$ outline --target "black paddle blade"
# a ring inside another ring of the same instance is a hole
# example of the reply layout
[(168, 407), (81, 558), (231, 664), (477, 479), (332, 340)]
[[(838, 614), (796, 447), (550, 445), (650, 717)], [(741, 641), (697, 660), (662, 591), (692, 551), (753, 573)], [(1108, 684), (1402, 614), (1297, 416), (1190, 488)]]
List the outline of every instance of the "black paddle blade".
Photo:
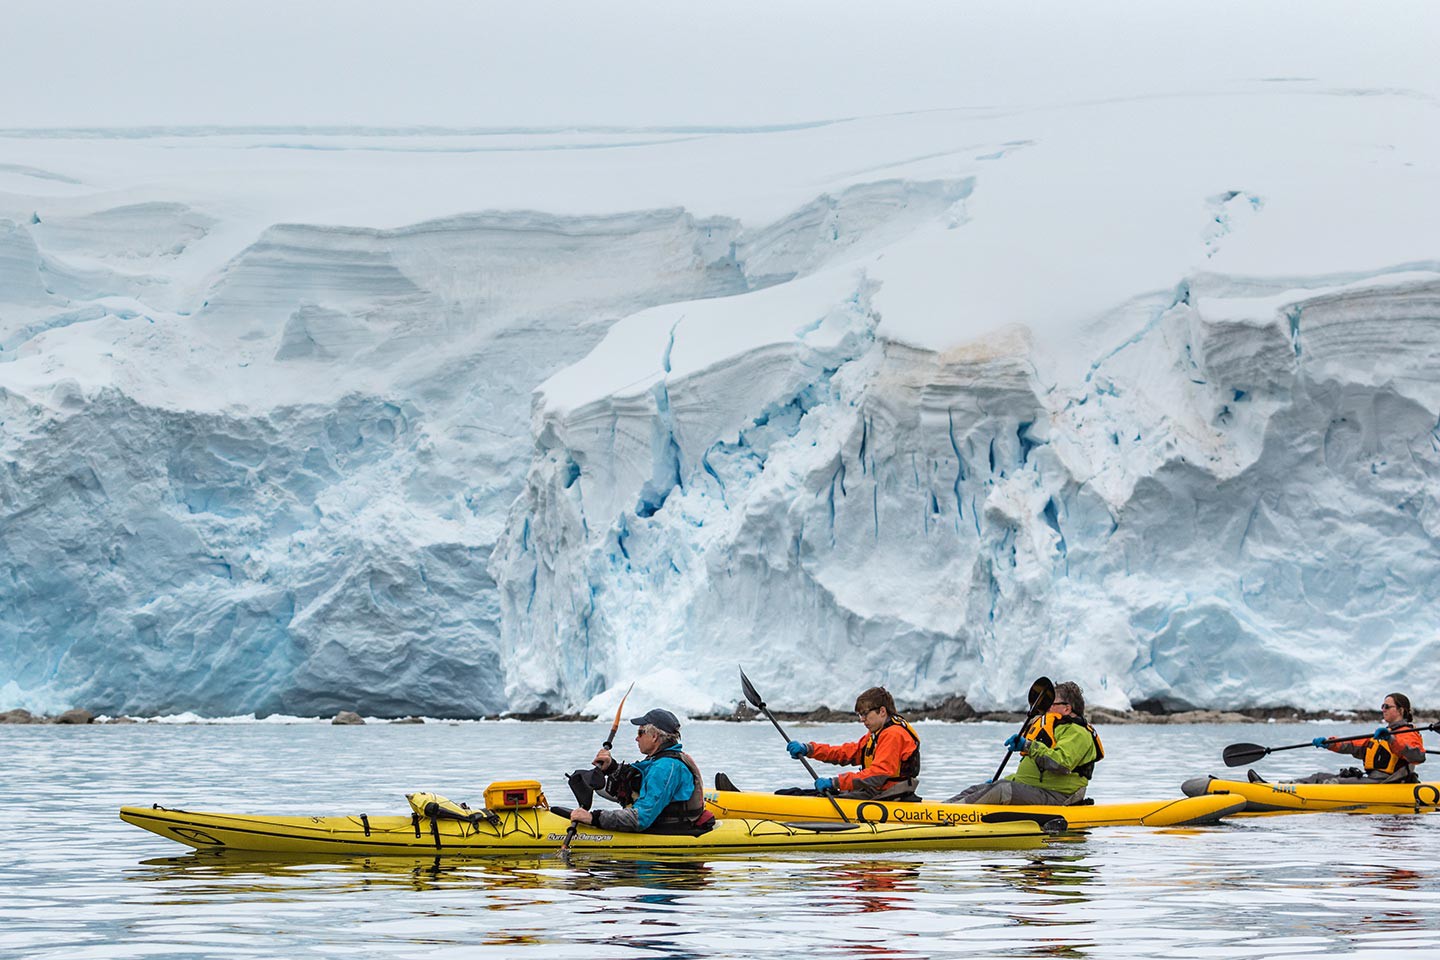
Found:
[(760, 710), (764, 710), (764, 701), (754, 687), (745, 674), (742, 667), (740, 670), (740, 677), (744, 694), (750, 704)]
[(583, 777), (584, 781), (592, 790), (597, 792), (605, 787), (607, 779), (605, 775), (598, 766), (593, 766), (582, 773), (578, 773), (574, 775)]
[(1064, 817), (1049, 813), (1016, 811), (998, 811), (981, 815), (982, 822), (989, 824), (1013, 822), (1034, 822), (1048, 835), (1057, 835), (1065, 832), (1068, 828), (1068, 822)]
[(583, 809), (589, 809), (593, 801), (594, 791), (589, 782), (589, 771), (574, 771), (567, 776), (567, 781), (576, 799), (578, 806)]
[(1041, 676), (1033, 682), (1027, 696), (1029, 707), (1028, 713), (1032, 716), (1046, 712), (1054, 702), (1055, 690), (1053, 682), (1047, 677)]
[(1237, 743), (1225, 747), (1222, 755), (1224, 764), (1228, 767), (1246, 766), (1256, 762), (1264, 757), (1270, 752), (1268, 748), (1257, 744), (1245, 743)]
[(1053, 814), (1045, 812), (1037, 812), (1001, 809), (994, 812), (983, 813), (980, 817), (981, 822), (989, 824), (1017, 822), (1033, 822), (1040, 826), (1057, 817)]

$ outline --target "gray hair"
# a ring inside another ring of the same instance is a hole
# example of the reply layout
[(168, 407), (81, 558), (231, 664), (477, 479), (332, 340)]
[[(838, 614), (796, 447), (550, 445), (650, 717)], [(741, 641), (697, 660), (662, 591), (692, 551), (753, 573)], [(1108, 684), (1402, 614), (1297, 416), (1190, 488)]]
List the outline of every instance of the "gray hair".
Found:
[(649, 734), (657, 737), (659, 741), (657, 748), (657, 752), (670, 748), (679, 742), (680, 738), (678, 734), (672, 734), (662, 730), (652, 724), (645, 724), (640, 728), (640, 732)]
[(1070, 704), (1072, 715), (1083, 717), (1085, 713), (1085, 703), (1083, 694), (1078, 684), (1072, 681), (1066, 681), (1055, 685), (1055, 694), (1057, 699), (1062, 699)]

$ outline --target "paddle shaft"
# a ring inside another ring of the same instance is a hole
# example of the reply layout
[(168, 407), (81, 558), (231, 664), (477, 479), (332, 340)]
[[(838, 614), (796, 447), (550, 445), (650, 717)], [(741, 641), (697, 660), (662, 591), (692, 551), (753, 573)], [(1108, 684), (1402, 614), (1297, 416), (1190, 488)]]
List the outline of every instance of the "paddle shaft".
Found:
[[(1374, 737), (1373, 732), (1354, 736), (1326, 738), (1325, 745), (1369, 740)], [(1428, 725), (1418, 726), (1411, 724), (1393, 729), (1389, 733), (1396, 733), (1430, 731), (1435, 731), (1440, 724), (1433, 723)], [(1280, 747), (1268, 748), (1267, 752), (1301, 748), (1312, 744), (1298, 744)]]
[[(1008, 748), (1000, 764), (991, 779), (992, 783), (998, 781), (1014, 752), (1013, 748)], [(1022, 735), (1028, 727), (1032, 716), (1027, 714), (1026, 720), (1022, 724), (1019, 733)]]
[[(608, 736), (602, 745), (605, 750), (612, 750), (614, 738), (617, 734), (624, 706), (629, 694), (633, 689), (633, 681), (617, 708)], [(572, 820), (567, 830), (561, 849), (563, 853), (568, 853), (572, 841), (578, 831), (579, 822)]]
[[(769, 719), (788, 744), (791, 739), (762, 702), (758, 707)], [(837, 814), (845, 822), (850, 822), (834, 796), (827, 792), (821, 792), (829, 801)], [(800, 759), (812, 781), (818, 779), (818, 775), (806, 757), (802, 755)]]
[[(791, 739), (767, 707), (765, 703), (741, 669), (742, 686), (747, 699), (762, 713), (767, 717), (788, 744)], [(845, 823), (851, 822), (834, 797), (830, 793), (822, 791), (822, 795), (828, 799), (836, 813)], [(799, 758), (813, 781), (819, 779), (816, 772), (804, 755)]]
[[(1048, 709), (1053, 700), (1054, 692), (1052, 683), (1046, 678), (1041, 677), (1033, 684), (1031, 689), (1034, 696), (1028, 705), (1027, 714), (1019, 730), (1019, 735), (1023, 736), (1034, 716), (1038, 713)], [(990, 782), (998, 781), (1014, 751), (1011, 747), (1005, 755)], [(1044, 680), (1044, 686), (1049, 688), (1049, 703), (1043, 692), (1043, 687), (1039, 691), (1036, 687), (1041, 685)]]
[[(1227, 766), (1240, 766), (1255, 762), (1274, 752), (1313, 747), (1313, 742), (1272, 747), (1266, 747), (1256, 744), (1233, 744), (1224, 750), (1224, 759)], [(1371, 739), (1373, 732), (1359, 735), (1326, 739), (1322, 745), (1349, 743)], [(1432, 723), (1424, 726), (1408, 725), (1394, 729), (1392, 733), (1435, 731), (1440, 728), (1440, 723)]]

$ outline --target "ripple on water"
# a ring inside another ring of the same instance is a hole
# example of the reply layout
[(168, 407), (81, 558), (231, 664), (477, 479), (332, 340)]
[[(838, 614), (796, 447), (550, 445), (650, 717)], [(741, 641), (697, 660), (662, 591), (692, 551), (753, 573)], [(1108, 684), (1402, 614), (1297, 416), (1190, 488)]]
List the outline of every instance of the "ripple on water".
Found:
[[(489, 780), (540, 775), (552, 797), (565, 795), (561, 773), (592, 754), (599, 729), (587, 724), (348, 727), (311, 726), (0, 728), (0, 745), (20, 779), (0, 800), (12, 828), (0, 837), (0, 955), (34, 958), (506, 957), (550, 958), (823, 956), (868, 958), (1005, 957), (1386, 957), (1440, 949), (1440, 821), (1432, 817), (1309, 816), (1250, 819), (1215, 828), (1176, 830), (1116, 828), (1060, 838), (1035, 851), (968, 851), (814, 857), (789, 853), (699, 860), (389, 859), (307, 862), (191, 853), (118, 821), (118, 806), (156, 801), (181, 807), (261, 812), (393, 812), (403, 809), (403, 792), (425, 788), (468, 800)], [(1173, 796), (1186, 776), (1224, 769), (1214, 760), (1229, 741), (1304, 742), (1316, 728), (1275, 725), (1107, 729), (1108, 758), (1092, 792), (1099, 800)], [(768, 724), (699, 724), (688, 727), (686, 745), (707, 770), (726, 770), (743, 783), (766, 790), (801, 779)], [(992, 774), (1001, 726), (923, 724), (927, 779), (943, 795)], [(1265, 769), (1275, 779), (1323, 767), (1328, 757), (1286, 755)], [(807, 738), (836, 741), (854, 730), (821, 725), (801, 728)], [(1196, 760), (1154, 777), (1155, 757), (1188, 757)]]

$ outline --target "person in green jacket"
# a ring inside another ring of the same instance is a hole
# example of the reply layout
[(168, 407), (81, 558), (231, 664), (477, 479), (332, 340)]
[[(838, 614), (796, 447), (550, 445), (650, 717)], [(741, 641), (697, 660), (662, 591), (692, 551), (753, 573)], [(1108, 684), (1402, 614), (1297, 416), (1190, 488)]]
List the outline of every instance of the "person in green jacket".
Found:
[(1085, 718), (1083, 693), (1077, 683), (1067, 681), (1056, 685), (1054, 701), (1046, 714), (1033, 719), (1022, 734), (1014, 735), (1005, 741), (1005, 746), (1023, 755), (1016, 774), (996, 782), (989, 781), (973, 785), (947, 801), (951, 803), (991, 805), (1066, 805), (1082, 801), (1094, 770), (1094, 764), (1105, 756), (1099, 737)]

